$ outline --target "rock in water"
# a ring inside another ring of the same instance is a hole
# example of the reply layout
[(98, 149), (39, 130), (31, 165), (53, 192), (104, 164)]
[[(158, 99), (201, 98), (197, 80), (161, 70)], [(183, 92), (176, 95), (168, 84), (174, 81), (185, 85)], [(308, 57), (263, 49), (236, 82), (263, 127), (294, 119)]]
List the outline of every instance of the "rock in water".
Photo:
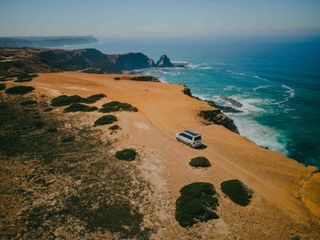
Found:
[(224, 96), (220, 96), (221, 99), (230, 103), (234, 106), (240, 108), (244, 105), (240, 103), (240, 102), (229, 97)]
[(158, 61), (157, 60), (156, 66), (159, 67), (174, 67), (174, 65), (166, 55), (162, 55)]

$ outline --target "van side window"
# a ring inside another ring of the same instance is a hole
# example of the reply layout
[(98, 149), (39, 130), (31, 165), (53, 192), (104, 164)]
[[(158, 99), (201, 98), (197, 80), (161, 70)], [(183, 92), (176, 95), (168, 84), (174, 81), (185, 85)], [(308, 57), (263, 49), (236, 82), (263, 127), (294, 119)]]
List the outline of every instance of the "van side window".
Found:
[(190, 140), (192, 140), (192, 137), (186, 134), (182, 133), (181, 132), (180, 136), (184, 137)]

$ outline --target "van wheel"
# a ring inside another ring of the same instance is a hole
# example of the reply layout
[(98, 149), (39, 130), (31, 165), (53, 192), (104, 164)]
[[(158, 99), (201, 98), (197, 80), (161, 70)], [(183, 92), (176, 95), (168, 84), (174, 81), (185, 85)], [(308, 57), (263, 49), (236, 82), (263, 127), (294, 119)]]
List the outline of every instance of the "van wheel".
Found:
[(179, 143), (181, 140), (177, 137), (176, 138), (176, 139)]

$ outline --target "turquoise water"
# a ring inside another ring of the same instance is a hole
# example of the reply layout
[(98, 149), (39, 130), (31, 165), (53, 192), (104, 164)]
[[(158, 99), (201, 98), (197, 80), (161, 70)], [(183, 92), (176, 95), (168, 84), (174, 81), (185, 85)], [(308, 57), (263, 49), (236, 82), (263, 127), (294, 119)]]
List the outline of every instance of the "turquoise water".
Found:
[(185, 62), (190, 68), (144, 69), (143, 73), (155, 76), (166, 82), (185, 84), (191, 88), (193, 94), (201, 98), (215, 101), (226, 106), (231, 106), (228, 102), (223, 101), (219, 96), (227, 96), (237, 100), (244, 105), (238, 109), (244, 112), (228, 114), (235, 122), (241, 134), (258, 144), (283, 153), (307, 165), (320, 166), (320, 120), (320, 38), (316, 37), (308, 38), (274, 38), (202, 39), (157, 39), (148, 39), (122, 40), (106, 39), (97, 44), (90, 45), (82, 47), (94, 47), (106, 53), (142, 52), (156, 60), (163, 54), (167, 54), (173, 61)]

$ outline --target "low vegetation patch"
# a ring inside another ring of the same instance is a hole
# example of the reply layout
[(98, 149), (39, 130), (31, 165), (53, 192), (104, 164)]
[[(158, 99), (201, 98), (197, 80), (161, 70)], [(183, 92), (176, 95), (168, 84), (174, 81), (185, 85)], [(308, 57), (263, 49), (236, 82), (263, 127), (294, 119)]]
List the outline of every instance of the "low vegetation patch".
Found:
[(190, 162), (189, 163), (191, 166), (196, 167), (210, 167), (211, 165), (209, 160), (205, 157), (199, 156), (201, 157), (198, 157), (192, 158)]
[(115, 77), (114, 80), (121, 80), (121, 78), (119, 77)]
[(74, 103), (69, 106), (65, 108), (63, 112), (90, 112), (98, 110), (98, 108), (94, 106), (89, 106), (79, 103)]
[(21, 101), (20, 104), (20, 105), (25, 106), (31, 105), (35, 105), (38, 103), (36, 101), (32, 100), (23, 100), (25, 101)]
[(6, 89), (5, 93), (9, 94), (22, 95), (26, 94), (34, 90), (34, 88), (30, 86), (16, 86)]
[(99, 100), (106, 97), (106, 95), (104, 94), (96, 94), (92, 95), (88, 97), (83, 99), (82, 102), (90, 104), (90, 103), (94, 103)]
[(63, 95), (53, 98), (51, 102), (51, 105), (55, 107), (66, 106), (76, 103), (86, 103), (91, 104), (89, 103), (94, 103), (99, 100), (107, 96), (103, 94), (94, 94), (96, 95), (92, 95), (86, 98), (84, 98), (78, 95), (73, 95), (69, 96), (67, 95)]
[(80, 102), (82, 98), (80, 96), (76, 95), (66, 96), (68, 95), (62, 95), (57, 97), (56, 97), (52, 99), (51, 104), (52, 106), (57, 107), (62, 106), (66, 106), (70, 105), (74, 103), (78, 103)]
[(156, 82), (160, 82), (156, 77), (150, 76), (145, 76), (141, 75), (143, 76), (135, 76), (130, 78), (130, 80), (139, 81), (145, 81)]
[(239, 180), (238, 179), (235, 179), (231, 180), (225, 181), (221, 183), (221, 188), (222, 192), (228, 196), (232, 201), (242, 206), (247, 206), (250, 202), (252, 195), (252, 190), (251, 190), (243, 183)]
[[(142, 192), (151, 190), (135, 164), (130, 164), (117, 160), (111, 152), (112, 147), (110, 139), (101, 140), (101, 130), (85, 125), (77, 125), (79, 121), (79, 115), (65, 117), (61, 111), (44, 113), (40, 110), (48, 106), (45, 97), (37, 100), (40, 107), (30, 110), (20, 105), (21, 101), (30, 99), (7, 97), (0, 93), (0, 161), (7, 174), (1, 175), (2, 186), (1, 191), (8, 193), (3, 200), (3, 206), (6, 206), (6, 214), (1, 215), (1, 239), (53, 239), (57, 237), (57, 229), (62, 229), (72, 233), (72, 236), (80, 236), (84, 238), (119, 239), (150, 239), (152, 233), (156, 231), (156, 226), (146, 227), (144, 220), (144, 210), (149, 213), (149, 195)], [(41, 126), (40, 120), (46, 125), (40, 130), (33, 125)], [(62, 185), (68, 181), (68, 192)], [(34, 116), (41, 116), (43, 119), (33, 120)], [(52, 195), (56, 196), (53, 198), (46, 197)]]
[(118, 151), (116, 152), (115, 157), (120, 160), (132, 161), (135, 160), (137, 154), (135, 149), (123, 149), (125, 150)]
[(220, 217), (216, 211), (218, 206), (218, 199), (216, 191), (213, 185), (209, 183), (203, 182), (195, 182), (185, 186), (180, 190), (181, 196), (177, 199), (176, 204), (176, 213), (175, 215), (176, 219), (182, 227), (189, 227), (197, 222), (201, 222), (206, 221), (210, 219), (216, 219)]
[(102, 125), (111, 124), (117, 121), (117, 117), (113, 115), (105, 115), (96, 120), (94, 124), (95, 126)]
[(122, 103), (118, 101), (113, 101), (108, 103), (107, 103), (102, 106), (102, 108), (98, 111), (105, 113), (109, 112), (124, 111), (128, 111), (137, 112), (138, 110), (137, 108), (128, 103)]
[(1, 76), (3, 77), (0, 77), (0, 81), (2, 81), (3, 82), (12, 80), (12, 77), (5, 76)]
[(112, 125), (114, 126), (109, 127), (110, 130), (115, 131), (120, 129), (121, 128), (117, 125)]
[(5, 89), (6, 87), (6, 85), (4, 84), (0, 84), (0, 91)]

